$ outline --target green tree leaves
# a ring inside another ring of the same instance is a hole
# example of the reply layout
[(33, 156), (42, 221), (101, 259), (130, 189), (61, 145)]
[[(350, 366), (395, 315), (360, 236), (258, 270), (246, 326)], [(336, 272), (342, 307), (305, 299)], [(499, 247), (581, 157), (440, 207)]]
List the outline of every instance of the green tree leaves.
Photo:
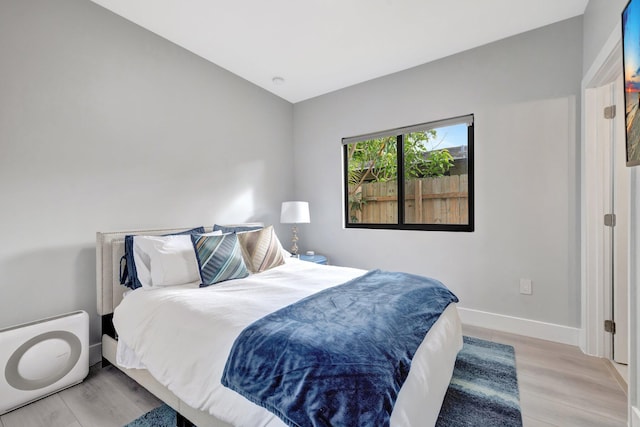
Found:
[[(352, 223), (357, 219), (352, 213), (361, 209), (366, 200), (362, 199), (361, 188), (365, 182), (384, 182), (398, 179), (398, 145), (396, 136), (390, 136), (351, 143), (347, 146), (349, 193), (349, 203)], [(404, 179), (407, 180), (428, 177), (444, 176), (454, 164), (454, 159), (447, 149), (437, 149), (436, 139), (437, 135), (436, 129), (409, 133), (403, 136), (403, 153)]]
[[(397, 141), (396, 136), (391, 136), (362, 141), (350, 144), (347, 149), (348, 157), (348, 175), (349, 183), (359, 188), (363, 182), (384, 182), (398, 179), (398, 164)], [(427, 131), (415, 132), (404, 135), (404, 179), (442, 176), (447, 173), (454, 163), (453, 158), (447, 149), (438, 150), (433, 147), (437, 136), (436, 129)]]

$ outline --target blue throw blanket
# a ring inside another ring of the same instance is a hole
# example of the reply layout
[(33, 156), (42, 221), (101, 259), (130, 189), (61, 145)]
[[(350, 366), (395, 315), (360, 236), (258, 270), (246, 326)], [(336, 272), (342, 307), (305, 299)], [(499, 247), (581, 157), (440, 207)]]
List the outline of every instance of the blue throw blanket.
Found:
[(293, 427), (312, 426), (388, 426), (397, 395), (408, 374), (413, 356), (429, 329), (449, 304), (459, 299), (437, 280), (414, 275), (374, 270), (346, 283), (317, 293), (262, 318), (247, 327), (235, 341), (224, 370), (222, 384), (277, 415), (288, 425)]

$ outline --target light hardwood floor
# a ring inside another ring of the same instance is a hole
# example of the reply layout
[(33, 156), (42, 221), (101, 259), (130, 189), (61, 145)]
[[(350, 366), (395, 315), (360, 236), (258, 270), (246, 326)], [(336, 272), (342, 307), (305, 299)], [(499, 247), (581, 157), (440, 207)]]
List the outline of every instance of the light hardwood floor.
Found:
[(99, 364), (90, 369), (90, 373), (83, 383), (67, 389), (4, 415), (0, 417), (0, 424), (5, 427), (121, 427), (147, 412), (160, 405), (160, 401), (124, 374), (112, 366), (102, 369)]
[[(575, 347), (490, 330), (471, 327), (463, 327), (464, 334), (514, 346), (515, 351), (524, 427), (546, 427), (550, 426), (567, 427), (610, 427), (626, 426), (627, 398), (605, 360), (586, 356)], [(104, 369), (93, 366), (87, 379), (81, 384), (68, 389), (0, 417), (0, 427), (121, 427), (162, 403), (112, 366)]]
[(549, 426), (566, 427), (619, 427), (627, 425), (627, 397), (625, 391), (620, 386), (606, 360), (585, 355), (576, 347), (484, 329), (464, 326), (463, 334), (501, 343), (511, 345), (515, 348), (517, 373), (524, 427), (545, 427)]

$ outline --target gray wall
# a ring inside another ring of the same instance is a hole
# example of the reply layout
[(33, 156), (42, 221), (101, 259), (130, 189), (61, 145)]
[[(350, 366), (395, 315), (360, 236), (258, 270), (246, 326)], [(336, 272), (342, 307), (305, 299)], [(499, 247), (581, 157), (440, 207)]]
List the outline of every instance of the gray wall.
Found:
[(609, 37), (621, 20), (621, 13), (629, 0), (590, 0), (584, 14), (584, 46), (583, 73), (586, 73), (596, 58), (598, 54)]
[[(333, 264), (408, 271), (436, 277), (448, 284), (460, 298), (463, 307), (575, 327), (580, 323), (579, 262), (578, 160), (580, 85), (582, 62), (582, 16), (481, 47), (412, 69), (371, 81), (294, 105), (294, 131), (297, 197), (310, 202), (312, 223), (301, 228), (301, 247), (327, 254)], [(343, 229), (341, 138), (391, 128), (462, 115), (475, 113), (476, 231), (471, 233)], [(519, 295), (519, 278), (533, 279), (533, 296)]]
[(174, 227), (254, 220), (277, 224), (280, 202), (293, 195), (292, 172), (287, 166), (292, 162), (292, 105), (86, 0), (3, 0), (0, 4), (0, 250), (0, 327), (79, 309), (87, 310), (91, 315), (91, 342), (99, 342), (99, 325), (95, 307), (95, 232), (139, 228)]

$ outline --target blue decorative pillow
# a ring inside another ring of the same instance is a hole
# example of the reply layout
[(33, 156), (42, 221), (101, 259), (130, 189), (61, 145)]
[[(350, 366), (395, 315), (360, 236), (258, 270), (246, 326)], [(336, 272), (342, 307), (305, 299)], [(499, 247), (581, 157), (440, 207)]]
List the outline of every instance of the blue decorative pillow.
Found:
[[(134, 239), (134, 235), (125, 235), (125, 254), (121, 260), (120, 283), (123, 285), (132, 289), (136, 289), (142, 286), (138, 278), (134, 256), (134, 251), (133, 247)], [(168, 234), (169, 235), (181, 235), (197, 233), (204, 233), (205, 231), (203, 226), (181, 232)], [(126, 261), (123, 269), (122, 262), (123, 258)]]
[(227, 226), (215, 224), (212, 231), (221, 231), (225, 234), (230, 233), (236, 233), (259, 230), (263, 228), (263, 226)]
[(194, 245), (200, 270), (200, 274), (202, 282), (200, 287), (205, 287), (226, 280), (244, 278), (249, 274), (242, 255), (242, 251), (236, 233), (215, 236), (194, 234), (190, 235)]

